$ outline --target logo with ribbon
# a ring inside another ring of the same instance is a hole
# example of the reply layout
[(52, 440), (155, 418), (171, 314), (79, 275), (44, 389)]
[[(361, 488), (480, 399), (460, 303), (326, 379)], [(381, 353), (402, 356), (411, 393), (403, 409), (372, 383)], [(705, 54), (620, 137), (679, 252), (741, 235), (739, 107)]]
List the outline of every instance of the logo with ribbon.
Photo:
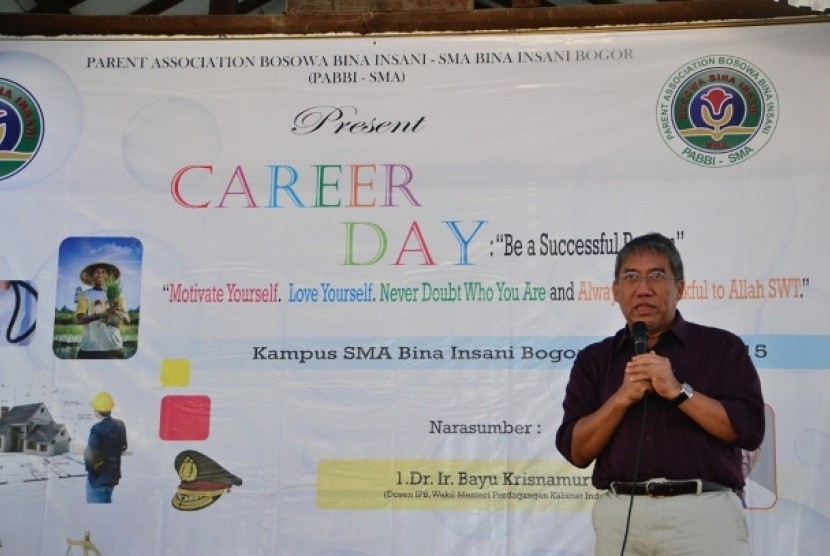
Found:
[(0, 77), (0, 181), (16, 174), (22, 170), (33, 160), (41, 145), (44, 131), (43, 118), (39, 104), (30, 92), (17, 83)]
[(691, 163), (705, 167), (725, 167), (741, 163), (756, 155), (769, 141), (775, 130), (778, 118), (778, 98), (772, 82), (755, 64), (734, 56), (714, 55), (699, 58), (689, 62), (674, 72), (664, 85), (658, 98), (656, 114), (658, 127), (665, 142), (677, 155)]

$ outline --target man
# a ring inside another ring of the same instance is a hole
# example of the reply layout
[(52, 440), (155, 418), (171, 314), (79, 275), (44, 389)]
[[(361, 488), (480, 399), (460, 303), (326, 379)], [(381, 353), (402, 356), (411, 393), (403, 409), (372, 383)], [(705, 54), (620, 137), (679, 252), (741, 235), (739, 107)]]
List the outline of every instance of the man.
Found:
[[(594, 505), (593, 516), (597, 556), (627, 554), (733, 556), (750, 555), (749, 539), (739, 493), (744, 485), (741, 449), (755, 450), (764, 436), (764, 407), (759, 378), (742, 341), (730, 332), (687, 322), (676, 308), (685, 288), (682, 260), (672, 240), (658, 234), (650, 234), (632, 239), (617, 253), (613, 293), (628, 325), (613, 336), (584, 348), (575, 360), (564, 400), (564, 417), (556, 437), (557, 448), (572, 464), (583, 468), (595, 462), (592, 478), (595, 488), (607, 490)], [(631, 333), (635, 322), (647, 326), (647, 344), (637, 350)]]
[(96, 262), (84, 268), (80, 274), (81, 282), (92, 287), (79, 294), (75, 313), (77, 322), (84, 328), (77, 357), (81, 359), (118, 359), (123, 358), (120, 324), (129, 322), (125, 301), (122, 295), (119, 282), (120, 272), (117, 266), (107, 262)]
[(120, 481), (121, 475), (121, 457), (127, 448), (126, 428), (123, 421), (112, 418), (111, 412), (115, 404), (111, 395), (107, 392), (100, 392), (90, 401), (96, 417), (99, 421), (91, 427), (87, 447), (84, 453), (85, 467), (88, 474), (86, 489), (88, 503), (111, 503), (113, 490)]

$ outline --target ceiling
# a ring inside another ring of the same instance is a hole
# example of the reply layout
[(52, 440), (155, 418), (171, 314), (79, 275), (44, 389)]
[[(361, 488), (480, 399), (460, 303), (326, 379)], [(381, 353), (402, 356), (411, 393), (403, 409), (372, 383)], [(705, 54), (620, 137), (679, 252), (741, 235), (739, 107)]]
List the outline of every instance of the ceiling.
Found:
[(161, 35), (178, 34), (213, 35), (359, 33), (466, 31), (590, 27), (610, 25), (671, 24), (688, 22), (739, 21), (791, 18), (826, 20), (830, 15), (824, 7), (829, 0), (380, 0), (0, 0), (0, 35), (16, 36), (95, 35), (133, 34)]

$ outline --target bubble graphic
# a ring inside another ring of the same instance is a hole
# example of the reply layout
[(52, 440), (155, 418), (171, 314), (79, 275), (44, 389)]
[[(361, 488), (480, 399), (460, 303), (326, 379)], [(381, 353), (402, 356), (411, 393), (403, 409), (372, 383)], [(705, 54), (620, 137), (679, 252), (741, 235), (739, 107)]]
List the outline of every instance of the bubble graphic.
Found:
[(83, 106), (79, 92), (73, 80), (54, 62), (35, 54), (16, 51), (0, 52), (0, 77), (14, 82), (25, 88), (37, 102), (41, 112), (43, 121), (43, 140), (35, 156), (23, 170), (0, 182), (0, 188), (7, 189), (28, 187), (42, 182), (67, 162), (78, 144), (83, 126)]
[(799, 461), (808, 466), (815, 467), (826, 465), (830, 459), (830, 435), (823, 431), (815, 429), (810, 429), (802, 432), (796, 439), (794, 445), (794, 452)]
[(129, 173), (143, 186), (156, 191), (164, 191), (169, 188), (171, 179), (179, 169), (188, 165), (213, 163), (221, 149), (221, 131), (212, 114), (201, 104), (185, 98), (166, 98), (153, 102), (142, 109), (130, 120), (122, 140), (123, 158)]

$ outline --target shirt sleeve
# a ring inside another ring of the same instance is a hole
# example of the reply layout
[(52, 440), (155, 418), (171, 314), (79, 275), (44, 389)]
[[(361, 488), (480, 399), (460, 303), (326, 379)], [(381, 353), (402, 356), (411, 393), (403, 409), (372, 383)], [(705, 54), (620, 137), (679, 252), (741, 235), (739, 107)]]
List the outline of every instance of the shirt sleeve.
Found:
[(596, 410), (599, 406), (599, 386), (595, 375), (596, 363), (590, 355), (590, 350), (582, 350), (577, 356), (571, 370), (563, 404), (564, 413), (562, 422), (556, 434), (556, 444), (557, 448), (567, 461), (573, 464), (571, 451), (574, 427), (578, 420)]
[(89, 302), (87, 296), (83, 294), (79, 296), (75, 313), (77, 315), (86, 315), (88, 312)]
[(127, 435), (126, 427), (123, 421), (119, 420), (116, 420), (121, 439), (121, 453), (123, 453), (127, 450), (128, 446)]
[(765, 427), (764, 404), (759, 375), (742, 341), (735, 336), (724, 348), (724, 366), (722, 370), (724, 382), (727, 386), (720, 400), (738, 436), (736, 443), (739, 447), (748, 450), (755, 450), (764, 439)]
[(84, 451), (84, 456), (85, 470), (89, 473), (97, 473), (103, 460), (100, 443), (101, 443), (100, 435), (96, 428), (91, 428), (86, 449)]

